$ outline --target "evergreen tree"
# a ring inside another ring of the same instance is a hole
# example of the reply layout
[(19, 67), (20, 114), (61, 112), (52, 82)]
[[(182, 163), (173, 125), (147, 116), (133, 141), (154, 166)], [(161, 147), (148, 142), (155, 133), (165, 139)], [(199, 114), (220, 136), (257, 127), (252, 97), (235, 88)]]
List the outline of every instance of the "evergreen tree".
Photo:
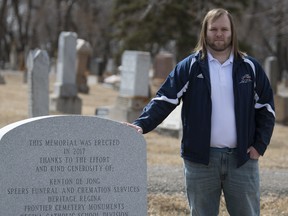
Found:
[(175, 45), (177, 60), (181, 59), (188, 55), (191, 52), (195, 45), (198, 37), (202, 19), (204, 15), (209, 9), (217, 7), (224, 7), (236, 14), (246, 7), (248, 2), (247, 0), (237, 1), (233, 0), (221, 1), (215, 0), (213, 1), (183, 0), (114, 0), (114, 6), (112, 14), (112, 22), (114, 29), (113, 38), (119, 42), (118, 55), (120, 56), (124, 50), (134, 50), (149, 51), (153, 56), (163, 49), (169, 50), (169, 44), (174, 41)]

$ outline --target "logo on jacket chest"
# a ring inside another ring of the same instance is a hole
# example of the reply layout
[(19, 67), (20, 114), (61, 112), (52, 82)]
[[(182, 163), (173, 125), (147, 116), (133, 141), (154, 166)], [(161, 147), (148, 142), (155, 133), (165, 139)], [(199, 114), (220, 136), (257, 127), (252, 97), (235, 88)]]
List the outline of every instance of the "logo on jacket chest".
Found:
[(252, 78), (249, 74), (245, 74), (245, 75), (241, 77), (241, 82), (240, 80), (239, 84), (243, 84), (247, 83), (252, 82)]

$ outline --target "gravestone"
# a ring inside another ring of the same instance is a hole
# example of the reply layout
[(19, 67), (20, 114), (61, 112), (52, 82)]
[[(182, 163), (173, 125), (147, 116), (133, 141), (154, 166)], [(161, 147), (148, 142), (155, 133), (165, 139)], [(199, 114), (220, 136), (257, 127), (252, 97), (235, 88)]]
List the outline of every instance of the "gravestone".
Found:
[(147, 216), (147, 179), (146, 144), (143, 136), (133, 129), (120, 123), (91, 116), (68, 115), (66, 116), (47, 116), (37, 117), (17, 122), (0, 129), (0, 177), (1, 181), (0, 188), (1, 197), (0, 208), (0, 215), (10, 216), (39, 215), (50, 216), (54, 215), (89, 216), (107, 216), (114, 215)]
[[(175, 60), (173, 54), (169, 52), (165, 51), (160, 51), (155, 57), (153, 67), (154, 71), (153, 76), (152, 86), (153, 94), (156, 93), (159, 88), (163, 83), (169, 74), (173, 69), (175, 65)], [(182, 134), (182, 127), (181, 112), (182, 104), (181, 104), (175, 108), (167, 117), (156, 129), (160, 134), (163, 134), (178, 138), (181, 138)]]
[(284, 85), (287, 89), (288, 87), (288, 71), (286, 70), (284, 70), (283, 73), (283, 79)]
[(163, 82), (167, 77), (169, 74), (173, 69), (175, 64), (174, 61), (174, 57), (172, 53), (161, 51), (163, 52), (159, 52), (155, 57), (153, 66), (154, 68), (154, 72), (153, 79), (159, 79)]
[(77, 52), (77, 62), (76, 64), (77, 76), (76, 80), (78, 89), (79, 92), (87, 94), (89, 93), (89, 88), (87, 82), (88, 73), (89, 71), (88, 66), (89, 59), (92, 53), (92, 48), (90, 44), (86, 41), (82, 39), (77, 39), (77, 44), (76, 48)]
[(102, 79), (101, 77), (99, 80), (98, 75), (99, 73), (100, 75), (100, 67), (102, 60), (101, 58), (90, 58), (89, 65), (89, 72), (90, 72), (87, 78), (87, 82), (88, 86), (97, 84), (99, 82), (100, 84), (100, 79)]
[(149, 52), (135, 51), (125, 50), (122, 56), (122, 64), (120, 68), (121, 72), (121, 78), (119, 94), (117, 98), (115, 107), (111, 109), (111, 111), (109, 115), (111, 119), (115, 119), (115, 120), (132, 122), (137, 118), (142, 111), (143, 107), (149, 102), (149, 72), (151, 65), (151, 58)]
[(107, 75), (110, 75), (115, 74), (116, 70), (116, 68), (115, 63), (113, 58), (109, 58), (104, 62), (106, 63), (105, 67), (105, 71), (103, 72)]
[(28, 87), (29, 103), (28, 116), (30, 117), (43, 116), (49, 114), (49, 59), (48, 55), (46, 51), (37, 49), (29, 52), (27, 63), (28, 71)]
[(119, 96), (132, 97), (137, 96), (148, 97), (149, 93), (149, 71), (151, 63), (150, 53), (146, 52), (125, 50), (122, 57), (121, 72), (121, 80)]
[(0, 85), (6, 84), (4, 76), (0, 73)]
[(73, 32), (62, 32), (59, 37), (58, 49), (58, 53), (56, 81), (54, 85), (54, 92), (50, 98), (50, 111), (56, 111), (61, 113), (74, 114), (81, 114), (82, 102), (80, 98), (78, 97), (77, 93), (78, 93), (76, 81), (76, 46), (77, 34)]
[(93, 58), (92, 60), (91, 58), (90, 65), (90, 71), (91, 75), (96, 75), (97, 79), (97, 81), (98, 83), (102, 83), (104, 78), (103, 75), (105, 71), (105, 66), (106, 68), (105, 62), (106, 62), (104, 58)]
[(182, 122), (181, 115), (182, 103), (176, 107), (167, 117), (161, 124), (160, 123), (156, 129), (160, 134), (163, 134), (178, 138), (182, 138)]
[(288, 89), (283, 82), (278, 87), (278, 91), (276, 95), (274, 95), (275, 110), (276, 116), (276, 122), (288, 125)]
[(17, 56), (17, 52), (16, 43), (17, 42), (13, 41), (10, 48), (11, 50), (10, 49), (9, 60), (9, 69), (13, 70), (17, 70), (17, 63), (18, 65)]
[(265, 69), (267, 76), (268, 77), (271, 84), (271, 87), (275, 95), (277, 93), (278, 79), (279, 73), (277, 57), (273, 56), (272, 56), (265, 58)]
[(151, 94), (154, 95), (156, 94), (158, 90), (165, 80), (169, 74), (173, 69), (175, 65), (175, 59), (173, 54), (169, 52), (165, 51), (161, 51), (155, 56), (153, 66), (153, 76), (151, 84)]
[(276, 117), (276, 122), (284, 124), (288, 124), (288, 90), (285, 86), (285, 81), (283, 81), (278, 84), (279, 76), (278, 62), (276, 57), (272, 56), (265, 58), (265, 70), (269, 79), (271, 86), (272, 89), (274, 93), (274, 98)]

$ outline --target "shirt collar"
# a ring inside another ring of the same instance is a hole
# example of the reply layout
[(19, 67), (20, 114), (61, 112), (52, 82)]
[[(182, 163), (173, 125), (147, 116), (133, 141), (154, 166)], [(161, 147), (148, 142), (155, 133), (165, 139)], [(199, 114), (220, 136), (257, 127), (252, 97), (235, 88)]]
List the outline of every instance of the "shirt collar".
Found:
[[(231, 52), (229, 57), (223, 64), (233, 63), (234, 57), (234, 56), (233, 52)], [(214, 60), (214, 61), (218, 61), (219, 60), (215, 59), (209, 51), (207, 51), (208, 57), (208, 61), (210, 62)]]

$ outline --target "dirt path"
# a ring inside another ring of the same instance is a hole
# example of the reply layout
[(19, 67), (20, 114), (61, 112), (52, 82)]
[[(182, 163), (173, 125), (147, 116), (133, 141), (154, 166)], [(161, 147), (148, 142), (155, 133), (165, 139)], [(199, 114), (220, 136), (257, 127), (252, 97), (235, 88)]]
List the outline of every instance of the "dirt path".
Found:
[[(169, 194), (178, 193), (185, 193), (183, 170), (182, 166), (148, 166), (148, 191), (151, 193), (165, 193)], [(260, 170), (260, 174), (261, 194), (264, 196), (270, 195), (272, 194), (276, 196), (288, 196), (288, 183), (287, 185), (288, 177), (288, 171), (280, 169), (274, 170), (264, 169), (266, 170)]]

